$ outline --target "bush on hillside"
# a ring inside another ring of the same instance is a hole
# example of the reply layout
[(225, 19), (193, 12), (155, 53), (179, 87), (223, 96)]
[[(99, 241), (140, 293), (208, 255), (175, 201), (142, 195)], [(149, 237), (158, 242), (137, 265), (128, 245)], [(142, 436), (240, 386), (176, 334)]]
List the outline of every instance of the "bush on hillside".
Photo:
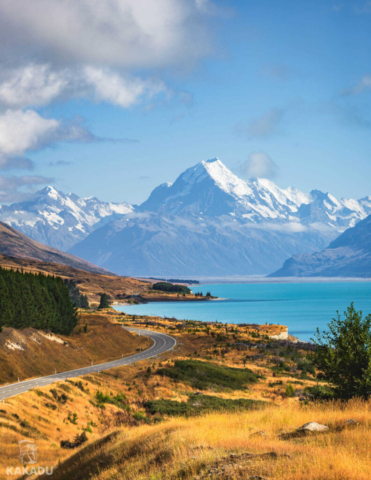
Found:
[(353, 302), (344, 314), (343, 320), (337, 311), (337, 316), (328, 325), (329, 331), (321, 333), (318, 328), (316, 336), (313, 340), (317, 347), (311, 356), (312, 362), (321, 373), (321, 377), (334, 385), (334, 393), (337, 398), (347, 400), (357, 396), (366, 399), (371, 398), (371, 314), (363, 318), (361, 311), (356, 311)]
[(159, 400), (149, 401), (144, 404), (145, 408), (153, 415), (157, 414), (171, 416), (191, 416), (214, 411), (233, 411), (248, 410), (261, 407), (265, 404), (264, 402), (247, 399), (225, 399), (213, 396), (201, 395), (203, 396), (190, 395), (187, 402), (181, 402), (170, 400)]
[(247, 368), (243, 369), (221, 366), (213, 363), (194, 360), (179, 360), (175, 362), (174, 366), (161, 369), (156, 372), (160, 375), (166, 376), (174, 380), (186, 383), (199, 390), (214, 389), (221, 390), (225, 389), (236, 390), (244, 389), (249, 384), (257, 382), (260, 377)]

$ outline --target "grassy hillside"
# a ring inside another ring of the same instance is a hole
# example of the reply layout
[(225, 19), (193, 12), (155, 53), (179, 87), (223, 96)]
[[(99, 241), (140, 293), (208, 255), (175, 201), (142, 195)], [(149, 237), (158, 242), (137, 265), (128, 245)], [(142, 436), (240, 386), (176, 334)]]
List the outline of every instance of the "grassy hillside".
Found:
[(98, 303), (100, 293), (107, 293), (112, 300), (120, 301), (127, 295), (136, 294), (147, 291), (150, 287), (151, 283), (128, 277), (121, 277), (113, 275), (101, 274), (84, 271), (80, 269), (54, 263), (44, 262), (30, 259), (10, 257), (4, 255), (0, 255), (0, 267), (11, 269), (21, 269), (26, 272), (38, 273), (39, 272), (74, 280), (80, 291), (88, 296), (90, 302)]
[[(123, 428), (83, 448), (61, 464), (53, 478), (60, 480), (92, 479), (97, 480), (115, 479), (119, 480), (134, 479), (148, 480), (159, 479), (222, 479), (329, 480), (365, 480), (370, 478), (371, 461), (369, 453), (371, 434), (369, 426), (371, 421), (370, 404), (358, 401), (350, 403), (345, 410), (336, 404), (322, 405), (313, 405), (303, 408), (298, 405), (286, 404), (279, 408), (272, 406), (260, 411), (210, 414), (196, 419), (175, 418), (158, 425), (145, 425), (135, 428)], [(312, 420), (329, 426), (329, 432), (282, 440), (282, 432), (295, 432), (297, 428)], [(359, 422), (360, 426), (350, 427), (345, 426), (350, 417)]]
[[(123, 355), (135, 354), (137, 348), (147, 347), (147, 341), (142, 338), (128, 332), (119, 326), (111, 323), (105, 315), (80, 313), (79, 322), (72, 335), (68, 336), (50, 334), (30, 328), (19, 330), (4, 327), (0, 335), (0, 382), (8, 383), (33, 377), (53, 374), (56, 368), (60, 372), (89, 365), (92, 360), (95, 364), (119, 358)], [(87, 332), (83, 333), (85, 325), (87, 325)]]
[[(177, 348), (159, 357), (103, 372), (40, 388), (10, 399), (0, 406), (0, 440), (3, 444), (0, 459), (0, 479), (5, 480), (6, 466), (17, 466), (18, 440), (32, 438), (38, 445), (39, 465), (56, 467), (53, 478), (60, 480), (125, 480), (129, 478), (144, 480), (244, 479), (311, 480), (365, 480), (369, 478), (371, 459), (369, 452), (371, 440), (371, 402), (355, 401), (341, 404), (336, 402), (316, 403), (313, 398), (317, 388), (326, 389), (325, 383), (315, 380), (313, 368), (307, 358), (309, 346), (287, 340), (274, 340), (272, 336), (282, 333), (283, 326), (246, 326), (207, 324), (149, 317), (131, 317), (107, 312), (105, 318), (113, 324), (105, 327), (112, 337), (110, 328), (120, 328), (114, 322), (136, 325), (170, 333), (177, 338)], [(330, 428), (324, 432), (308, 433), (297, 429), (309, 422), (317, 422)], [(61, 447), (69, 441), (71, 445), (80, 434), (86, 434), (86, 441), (72, 450)], [(88, 332), (99, 315), (92, 314)], [(98, 340), (96, 336), (89, 344), (92, 352)], [(100, 325), (99, 337), (104, 333)], [(78, 346), (85, 348), (82, 340)]]

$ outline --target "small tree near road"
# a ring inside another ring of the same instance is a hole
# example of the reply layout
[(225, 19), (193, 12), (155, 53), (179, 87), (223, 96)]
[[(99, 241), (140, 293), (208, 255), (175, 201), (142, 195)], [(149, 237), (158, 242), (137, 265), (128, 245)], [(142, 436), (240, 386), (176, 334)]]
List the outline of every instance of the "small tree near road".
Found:
[(371, 398), (371, 314), (363, 318), (362, 311), (356, 312), (353, 302), (344, 314), (343, 320), (337, 311), (337, 316), (328, 325), (329, 331), (321, 333), (318, 328), (314, 341), (317, 347), (311, 357), (313, 364), (321, 373), (321, 377), (326, 380), (334, 386), (334, 393), (337, 398), (347, 400), (357, 396), (366, 399)]

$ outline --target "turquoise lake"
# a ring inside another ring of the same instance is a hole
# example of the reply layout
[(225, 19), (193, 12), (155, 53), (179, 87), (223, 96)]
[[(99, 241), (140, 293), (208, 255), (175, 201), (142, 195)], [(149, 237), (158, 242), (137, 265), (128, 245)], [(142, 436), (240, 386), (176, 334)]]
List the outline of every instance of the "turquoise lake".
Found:
[(179, 319), (226, 322), (231, 323), (255, 323), (259, 324), (274, 323), (285, 325), (289, 327), (289, 333), (303, 340), (309, 340), (315, 332), (317, 327), (321, 330), (326, 329), (327, 324), (336, 314), (337, 309), (341, 314), (353, 300), (356, 309), (364, 311), (364, 315), (371, 313), (371, 282), (335, 282), (333, 283), (268, 283), (246, 284), (210, 284), (193, 286), (191, 290), (196, 291), (208, 292), (225, 300), (201, 302), (163, 302), (140, 305), (114, 307), (118, 310), (135, 315), (156, 315), (164, 317), (175, 317)]

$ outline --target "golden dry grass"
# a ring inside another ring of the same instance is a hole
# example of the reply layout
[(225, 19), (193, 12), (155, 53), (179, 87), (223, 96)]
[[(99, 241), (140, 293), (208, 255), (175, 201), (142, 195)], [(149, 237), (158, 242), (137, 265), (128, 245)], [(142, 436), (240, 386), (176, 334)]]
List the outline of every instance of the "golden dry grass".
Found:
[[(298, 398), (286, 398), (284, 391), (288, 382), (299, 388), (315, 384), (314, 380), (301, 380), (298, 387), (298, 377), (287, 373), (281, 376), (271, 371), (269, 358), (249, 358), (245, 366), (265, 376), (258, 383), (240, 391), (208, 391), (204, 393), (230, 399), (245, 398), (268, 401), (266, 409), (235, 413), (221, 413), (189, 418), (165, 418), (161, 424), (147, 424), (133, 417), (134, 412), (145, 412), (144, 404), (146, 400), (166, 399), (185, 401), (194, 390), (191, 386), (156, 375), (156, 370), (179, 359), (194, 359), (214, 362), (223, 365), (244, 368), (244, 359), (258, 350), (225, 346), (241, 339), (255, 341), (250, 328), (239, 328), (237, 334), (234, 326), (223, 326), (224, 341), (217, 341), (216, 336), (221, 327), (213, 325), (208, 333), (203, 329), (185, 328), (175, 332), (178, 344), (175, 350), (150, 360), (73, 380), (82, 381), (85, 391), (69, 383), (40, 388), (41, 395), (31, 392), (8, 400), (0, 408), (0, 438), (2, 446), (0, 453), (0, 480), (8, 480), (4, 475), (7, 466), (19, 466), (18, 441), (25, 438), (35, 439), (39, 452), (39, 465), (59, 467), (52, 477), (56, 480), (92, 479), (97, 480), (133, 480), (228, 478), (249, 478), (256, 474), (268, 479), (309, 480), (319, 479), (350, 480), (370, 478), (371, 464), (370, 443), (371, 403), (355, 401), (345, 406), (336, 403), (300, 405)], [(282, 432), (290, 433), (308, 421), (315, 421), (330, 426), (329, 433), (284, 440), (279, 437)], [(125, 395), (132, 411), (126, 412), (110, 404), (103, 410), (95, 406), (97, 390), (114, 395), (121, 392)], [(89, 442), (75, 451), (65, 450), (60, 447), (60, 440), (71, 440), (87, 426), (88, 422), (93, 422), (92, 433), (88, 433)], [(176, 322), (152, 318), (148, 320), (166, 325), (152, 325), (147, 328), (173, 333)], [(50, 393), (50, 389), (57, 389), (60, 394), (65, 389), (69, 400), (63, 405), (55, 401)], [(256, 454), (275, 452), (279, 457), (245, 457), (230, 459), (231, 454), (241, 455), (246, 452)], [(107, 311), (103, 316), (112, 323), (124, 319), (127, 324), (130, 318)], [(341, 426), (351, 417), (360, 423), (358, 427), (340, 430)], [(102, 314), (90, 314), (91, 330)], [(68, 413), (77, 413), (76, 425), (68, 421)], [(280, 331), (279, 327), (269, 326), (268, 333), (274, 334)], [(282, 381), (282, 385), (271, 388), (268, 383)], [(153, 369), (149, 379), (145, 371), (149, 365)], [(265, 436), (250, 436), (254, 433), (264, 430)], [(55, 403), (57, 410), (51, 410), (47, 403)], [(261, 330), (259, 340), (264, 339), (267, 332)], [(21, 425), (22, 420), (26, 420), (32, 429)], [(140, 317), (136, 321), (147, 321), (149, 317)], [(121, 327), (110, 324), (115, 330)]]
[[(134, 335), (117, 325), (111, 323), (106, 315), (81, 313), (78, 326), (75, 328), (75, 332), (79, 331), (86, 324), (88, 329), (87, 333), (75, 333), (70, 336), (54, 335), (64, 343), (50, 340), (34, 329), (17, 330), (4, 327), (0, 335), (0, 383), (8, 383), (32, 377), (53, 374), (56, 368), (60, 372), (70, 370), (89, 365), (92, 360), (95, 364), (117, 359), (124, 355), (134, 354), (138, 348), (147, 348), (147, 342), (145, 338)], [(21, 349), (12, 347), (18, 345)]]
[[(232, 414), (213, 414), (191, 419), (173, 419), (156, 426), (143, 426), (135, 428), (121, 428), (117, 437), (113, 437), (101, 446), (87, 446), (60, 466), (55, 475), (56, 480), (72, 480), (80, 478), (97, 480), (158, 479), (237, 478), (247, 479), (254, 475), (279, 480), (365, 480), (370, 478), (371, 464), (370, 445), (371, 402), (352, 401), (345, 408), (338, 404), (301, 406), (286, 404), (279, 408), (272, 406), (264, 410)], [(290, 440), (280, 440), (281, 431), (292, 431), (311, 420), (330, 426), (329, 432)], [(278, 457), (246, 458), (229, 459), (231, 454), (240, 455), (247, 452), (255, 455), (274, 451)], [(350, 417), (361, 423), (357, 428), (337, 430)], [(266, 436), (250, 436), (259, 430), (264, 430)]]

